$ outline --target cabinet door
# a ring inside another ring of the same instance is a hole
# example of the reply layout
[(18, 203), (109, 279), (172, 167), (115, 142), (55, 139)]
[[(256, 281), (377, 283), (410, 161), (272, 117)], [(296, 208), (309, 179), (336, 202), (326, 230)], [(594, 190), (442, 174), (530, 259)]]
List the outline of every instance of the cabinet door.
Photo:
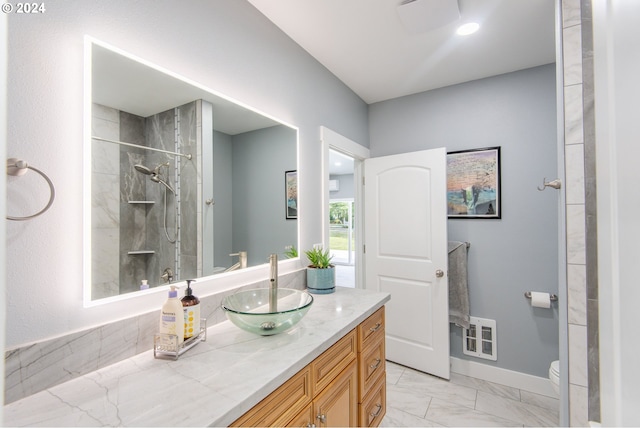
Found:
[(287, 427), (293, 427), (306, 428), (314, 426), (315, 417), (313, 411), (313, 406), (310, 402), (307, 407), (296, 416), (292, 421), (287, 424)]
[(357, 426), (358, 420), (358, 386), (357, 365), (355, 360), (325, 389), (314, 399), (314, 412), (316, 416), (315, 425), (321, 427), (334, 427)]

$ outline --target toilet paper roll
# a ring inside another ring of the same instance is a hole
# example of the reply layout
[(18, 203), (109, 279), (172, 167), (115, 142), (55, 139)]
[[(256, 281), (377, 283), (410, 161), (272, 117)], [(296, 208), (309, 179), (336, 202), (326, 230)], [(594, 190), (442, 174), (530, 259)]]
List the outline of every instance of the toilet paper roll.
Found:
[(550, 294), (542, 292), (531, 292), (531, 304), (533, 307), (546, 308), (550, 308), (551, 304)]

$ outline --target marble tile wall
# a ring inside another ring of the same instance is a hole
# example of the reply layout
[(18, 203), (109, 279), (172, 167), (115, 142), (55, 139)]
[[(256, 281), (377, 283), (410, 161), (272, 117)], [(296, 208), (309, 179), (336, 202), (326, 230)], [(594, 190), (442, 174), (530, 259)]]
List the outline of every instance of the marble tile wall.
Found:
[(564, 96), (566, 222), (569, 361), (569, 425), (574, 426), (587, 426), (589, 420), (599, 420), (599, 387), (597, 383), (597, 308), (597, 294), (591, 300), (592, 290), (597, 290), (597, 269), (595, 231), (595, 172), (594, 146), (592, 45), (591, 40), (590, 0), (561, 0)]
[[(176, 281), (178, 274), (178, 264), (176, 258), (176, 244), (168, 241), (170, 240), (179, 242), (179, 238), (176, 223), (180, 205), (180, 194), (175, 183), (175, 169), (177, 165), (176, 157), (171, 155), (159, 152), (147, 151), (146, 156), (150, 167), (155, 168), (159, 165), (169, 163), (168, 167), (164, 166), (160, 168), (162, 179), (170, 185), (178, 194), (174, 194), (161, 184), (154, 182), (147, 178), (146, 183), (146, 198), (155, 203), (147, 209), (145, 238), (147, 248), (156, 252), (154, 255), (146, 258), (147, 265), (146, 277), (151, 285), (163, 284), (162, 275), (166, 268), (171, 270)], [(175, 152), (176, 139), (175, 122), (175, 109), (168, 110), (146, 118), (145, 123), (146, 143), (151, 147)], [(165, 205), (166, 207), (166, 231), (164, 225), (165, 217)]]
[(588, 390), (588, 421), (601, 421), (600, 404), (599, 359), (599, 338), (598, 292), (597, 229), (596, 163), (594, 78), (593, 35), (591, 0), (581, 0), (581, 6), (583, 97), (583, 124), (584, 146), (585, 184), (586, 247), (587, 327), (587, 368)]
[[(53, 339), (5, 351), (5, 405), (48, 388), (149, 350), (153, 348), (153, 336), (157, 331), (159, 316), (159, 310)], [(201, 309), (202, 317), (207, 318), (207, 325), (212, 326), (227, 319), (220, 306), (224, 296), (244, 289), (269, 287), (269, 282), (266, 278), (261, 281), (201, 298)], [(279, 277), (279, 287), (303, 289), (306, 285), (306, 270), (302, 269)], [(215, 340), (214, 336), (206, 340)], [(148, 358), (154, 358), (151, 353)]]
[[(152, 287), (166, 283), (161, 277), (166, 268), (171, 270), (175, 281), (201, 276), (197, 270), (197, 253), (196, 198), (197, 176), (196, 161), (165, 153), (120, 146), (121, 189), (120, 194), (120, 294), (138, 290), (142, 280), (146, 279)], [(120, 133), (122, 141), (179, 153), (197, 153), (196, 102), (192, 102), (145, 118), (120, 111)], [(174, 189), (175, 193), (134, 169), (136, 164), (141, 164), (152, 170), (166, 163), (170, 164), (159, 168), (162, 179)], [(154, 251), (153, 254), (130, 255), (128, 251), (145, 251)], [(148, 203), (131, 203), (131, 201), (144, 201)]]
[[(118, 146), (120, 154), (120, 196), (119, 200), (120, 218), (120, 241), (119, 256), (120, 260), (118, 276), (119, 286), (119, 295), (138, 290), (142, 279), (147, 279), (147, 261), (153, 256), (141, 255), (133, 256), (127, 253), (131, 251), (149, 250), (145, 235), (148, 227), (147, 222), (147, 216), (152, 206), (141, 202), (148, 200), (147, 187), (150, 181), (148, 176), (135, 170), (135, 165), (144, 165), (150, 168), (154, 166), (147, 157), (148, 151), (127, 146)], [(120, 110), (120, 141), (139, 145), (146, 146), (145, 129), (145, 118), (125, 112)]]
[(197, 145), (199, 140), (198, 135), (201, 130), (197, 123), (198, 111), (202, 104), (196, 102), (192, 102), (177, 108), (177, 128), (178, 140), (177, 151), (181, 153), (189, 153), (194, 157), (190, 160), (184, 157), (177, 158), (178, 166), (180, 172), (179, 178), (181, 218), (180, 225), (180, 261), (179, 278), (183, 280), (202, 276), (198, 268), (198, 208), (198, 168), (199, 162), (197, 156), (199, 152)]
[[(120, 158), (119, 145), (92, 140), (92, 259), (92, 295), (99, 299), (119, 294), (119, 258), (120, 236), (119, 232), (120, 222)], [(93, 103), (92, 110), (92, 135), (107, 139), (120, 140), (120, 118), (117, 110)]]

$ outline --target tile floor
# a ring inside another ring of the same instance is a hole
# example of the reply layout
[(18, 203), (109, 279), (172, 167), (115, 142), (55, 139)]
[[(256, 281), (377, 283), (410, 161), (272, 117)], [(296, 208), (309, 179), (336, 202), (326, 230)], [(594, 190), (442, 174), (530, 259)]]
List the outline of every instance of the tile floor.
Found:
[(452, 373), (449, 381), (389, 362), (387, 362), (387, 411), (380, 427), (522, 427), (559, 426), (559, 400), (522, 390)]
[(344, 265), (336, 264), (336, 285), (338, 286), (354, 288), (355, 286), (355, 269), (353, 265)]

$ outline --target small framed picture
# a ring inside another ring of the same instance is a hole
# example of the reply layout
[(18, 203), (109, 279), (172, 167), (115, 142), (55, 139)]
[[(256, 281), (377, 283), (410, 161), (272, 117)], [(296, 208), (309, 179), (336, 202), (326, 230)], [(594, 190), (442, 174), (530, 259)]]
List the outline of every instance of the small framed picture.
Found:
[(291, 171), (286, 171), (285, 176), (286, 214), (286, 219), (297, 219), (297, 173), (296, 169)]
[(500, 147), (485, 148), (451, 152), (447, 153), (447, 204), (448, 218), (501, 219), (500, 158)]

